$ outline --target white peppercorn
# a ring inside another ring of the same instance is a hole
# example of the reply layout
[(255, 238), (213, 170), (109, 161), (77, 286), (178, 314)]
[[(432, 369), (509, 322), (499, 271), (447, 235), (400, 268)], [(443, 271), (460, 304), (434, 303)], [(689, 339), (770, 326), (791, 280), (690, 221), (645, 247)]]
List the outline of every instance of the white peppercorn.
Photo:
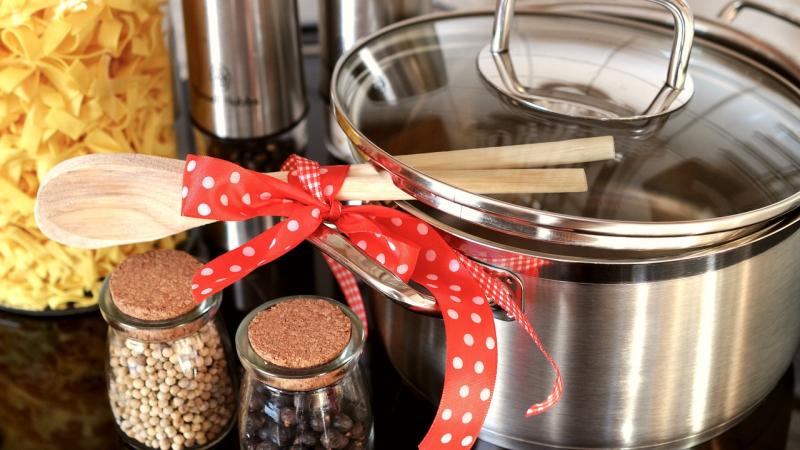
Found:
[(181, 252), (160, 250), (130, 257), (105, 281), (99, 307), (110, 326), (109, 340), (108, 381), (110, 406), (118, 427), (124, 438), (139, 447), (168, 450), (203, 449), (211, 447), (227, 433), (233, 423), (236, 397), (236, 387), (226, 351), (227, 345), (220, 318), (215, 315), (222, 297), (214, 295), (199, 305), (195, 304), (191, 294), (191, 276), (201, 265), (189, 255)]
[[(196, 334), (178, 339), (183, 343), (163, 342), (154, 348), (152, 344), (141, 348), (143, 359), (121, 357), (129, 339), (122, 336), (112, 336), (110, 348), (110, 395), (112, 410), (121, 430), (129, 437), (156, 449), (167, 449), (180, 450), (188, 448), (186, 442), (191, 438), (199, 447), (217, 439), (222, 428), (218, 423), (229, 423), (234, 412), (234, 387), (229, 376), (217, 377), (216, 383), (204, 382), (198, 383), (194, 378), (210, 380), (209, 369), (215, 368), (225, 374), (228, 370), (224, 352), (215, 352), (222, 345), (218, 331), (209, 323)], [(187, 346), (186, 341), (203, 342), (211, 351), (207, 361), (203, 360), (201, 365), (192, 365), (191, 370), (163, 369), (168, 362), (163, 356), (177, 354), (188, 355), (190, 361), (194, 362), (193, 354), (197, 347)], [(145, 379), (135, 377), (140, 371), (134, 362), (142, 361), (155, 371), (144, 371)], [(144, 432), (138, 432), (140, 424), (144, 426)]]

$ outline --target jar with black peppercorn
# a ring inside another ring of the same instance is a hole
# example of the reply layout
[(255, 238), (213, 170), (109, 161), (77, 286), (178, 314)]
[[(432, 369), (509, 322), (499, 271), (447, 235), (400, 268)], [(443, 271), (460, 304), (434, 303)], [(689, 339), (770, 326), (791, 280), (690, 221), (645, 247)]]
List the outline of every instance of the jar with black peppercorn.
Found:
[(372, 416), (363, 374), (359, 362), (364, 343), (364, 330), (359, 320), (346, 306), (326, 298), (311, 296), (297, 296), (278, 299), (267, 303), (252, 311), (240, 325), (236, 335), (237, 352), (245, 370), (239, 405), (239, 429), (241, 448), (246, 450), (301, 449), (372, 449)]
[(101, 290), (100, 309), (109, 326), (107, 375), (110, 406), (118, 429), (126, 443), (137, 449), (177, 450), (210, 448), (220, 441), (233, 427), (236, 404), (236, 384), (232, 346), (218, 312), (221, 299), (219, 294), (210, 297), (198, 305), (193, 301), (191, 277), (202, 265), (189, 254), (174, 250), (157, 250), (127, 258), (107, 279)]

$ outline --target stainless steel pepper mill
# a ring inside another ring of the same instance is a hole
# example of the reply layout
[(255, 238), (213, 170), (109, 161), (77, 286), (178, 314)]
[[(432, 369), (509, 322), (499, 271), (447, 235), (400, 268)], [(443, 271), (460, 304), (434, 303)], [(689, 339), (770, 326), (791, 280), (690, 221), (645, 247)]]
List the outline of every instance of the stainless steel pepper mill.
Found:
[(230, 139), (249, 139), (275, 135), (289, 130), (303, 118), (308, 107), (304, 86), (299, 22), (296, 0), (183, 0), (189, 74), (190, 112), (195, 125), (215, 137)]
[[(194, 127), (194, 141), (197, 153), (225, 159), (253, 170), (264, 172), (276, 171), (289, 154), (304, 151), (307, 143), (306, 118), (308, 107), (304, 82), (297, 0), (183, 0), (188, 75), (189, 111)], [(298, 248), (285, 257), (261, 269), (247, 280), (239, 281), (226, 290), (226, 296), (231, 295), (238, 310), (246, 312), (266, 299), (296, 293), (298, 289), (291, 275), (295, 268), (309, 266), (312, 255), (307, 245)], [(237, 248), (276, 223), (275, 217), (259, 217), (250, 220), (234, 222), (218, 222), (203, 228), (202, 233), (212, 256)]]

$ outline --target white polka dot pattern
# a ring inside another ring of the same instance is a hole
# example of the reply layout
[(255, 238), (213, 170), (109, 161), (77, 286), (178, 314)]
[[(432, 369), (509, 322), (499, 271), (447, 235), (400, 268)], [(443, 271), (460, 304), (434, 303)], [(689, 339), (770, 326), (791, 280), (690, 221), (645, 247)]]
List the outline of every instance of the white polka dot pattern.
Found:
[(474, 345), (474, 337), (469, 333), (465, 333), (463, 339), (465, 344), (470, 347)]
[(211, 213), (211, 209), (209, 205), (205, 203), (200, 203), (197, 208), (197, 212), (200, 216), (205, 217), (210, 215)]
[[(284, 216), (284, 220), (241, 247), (223, 255), (207, 264), (193, 279), (192, 294), (199, 300), (226, 287), (256, 268), (278, 258), (301, 242), (328, 220), (369, 256), (405, 281), (412, 280), (427, 287), (442, 308), (447, 342), (447, 366), (440, 410), (420, 448), (436, 448), (446, 443), (469, 448), (479, 432), (489, 407), (497, 369), (494, 321), (488, 298), (502, 307), (532, 334), (532, 329), (519, 310), (515, 310), (508, 289), (495, 275), (451, 248), (435, 229), (417, 218), (393, 209), (372, 205), (342, 207), (334, 198), (346, 176), (347, 166), (333, 166), (322, 169), (317, 163), (295, 156), (289, 158), (282, 169), (288, 173), (288, 183), (212, 158), (189, 156), (184, 176), (187, 195), (183, 202), (182, 213), (187, 216), (212, 218), (218, 220), (238, 220), (259, 216)], [(325, 256), (353, 311), (366, 325), (366, 317), (357, 283), (349, 270)], [(527, 414), (540, 412), (555, 403), (560, 393), (560, 376), (556, 376), (558, 388), (549, 406), (544, 403), (532, 407)], [(224, 278), (209, 277), (215, 272), (225, 274)]]

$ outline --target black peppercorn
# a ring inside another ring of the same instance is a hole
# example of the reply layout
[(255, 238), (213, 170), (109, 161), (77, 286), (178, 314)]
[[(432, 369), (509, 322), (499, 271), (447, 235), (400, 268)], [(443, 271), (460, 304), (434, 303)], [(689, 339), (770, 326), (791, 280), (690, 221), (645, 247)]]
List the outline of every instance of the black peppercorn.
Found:
[(320, 438), (320, 442), (325, 448), (334, 449), (343, 449), (349, 444), (349, 439), (339, 432), (335, 430), (328, 430), (327, 432), (322, 434)]
[(258, 438), (262, 440), (262, 441), (266, 441), (271, 439), (272, 434), (268, 426), (265, 426), (258, 429), (257, 434)]
[(248, 409), (252, 412), (261, 410), (264, 406), (264, 402), (263, 398), (257, 395), (253, 395), (250, 400), (249, 404), (248, 405)]
[(314, 446), (317, 442), (317, 438), (316, 434), (310, 431), (306, 431), (298, 434), (295, 439), (294, 444), (297, 445)]
[(273, 428), (272, 438), (272, 442), (280, 446), (284, 446), (288, 445), (292, 443), (294, 439), (294, 429), (282, 427), (276, 424)]
[(345, 435), (349, 437), (357, 440), (365, 438), (365, 427), (363, 422), (355, 422), (350, 429)]
[(323, 414), (315, 413), (311, 419), (310, 424), (311, 428), (315, 431), (320, 432), (326, 429), (330, 426), (331, 422), (331, 418), (330, 414)]
[(251, 414), (246, 418), (245, 428), (245, 432), (247, 436), (254, 436), (258, 433), (259, 429), (263, 426), (265, 421), (264, 417), (259, 414)]
[(332, 423), (333, 427), (339, 430), (339, 431), (346, 432), (351, 429), (353, 425), (353, 421), (350, 417), (345, 414), (338, 414), (333, 418)]
[(297, 415), (295, 410), (289, 407), (281, 408), (279, 415), (281, 424), (285, 427), (291, 427), (297, 424)]

